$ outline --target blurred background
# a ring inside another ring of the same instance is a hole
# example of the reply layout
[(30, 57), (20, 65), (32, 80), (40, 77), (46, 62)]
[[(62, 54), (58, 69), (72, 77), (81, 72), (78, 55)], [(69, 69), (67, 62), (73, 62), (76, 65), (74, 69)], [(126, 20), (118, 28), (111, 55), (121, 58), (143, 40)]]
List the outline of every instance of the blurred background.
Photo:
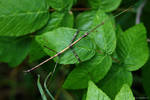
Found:
[[(41, 100), (41, 96), (37, 87), (37, 75), (39, 74), (41, 77), (41, 84), (43, 84), (43, 82), (48, 73), (52, 70), (55, 64), (53, 61), (47, 63), (42, 66), (38, 69), (29, 73), (25, 73), (23, 72), (24, 70), (32, 67), (43, 61), (49, 57), (44, 57), (41, 59), (33, 63), (29, 63), (29, 57), (25, 57), (27, 58), (18, 66), (14, 68), (10, 67), (7, 63), (4, 63), (0, 62), (0, 100)], [(113, 12), (114, 13), (123, 11), (129, 7), (130, 6), (134, 5), (132, 10), (130, 10), (120, 16), (116, 18), (116, 22), (121, 25), (121, 27), (125, 30), (130, 27), (140, 22), (143, 22), (146, 27), (147, 31), (148, 42), (150, 43), (150, 1), (148, 0), (123, 0), (123, 1), (118, 9)], [(70, 65), (58, 65), (56, 71), (52, 80), (54, 81), (48, 81), (48, 87), (51, 92), (56, 99), (59, 100), (80, 100), (81, 96), (83, 96), (79, 93), (84, 91), (85, 90), (71, 91), (67, 91), (62, 88), (62, 85), (66, 76), (71, 69), (72, 71), (73, 65), (69, 66)], [(143, 66), (140, 70), (133, 72), (133, 79), (134, 77), (132, 88), (134, 95), (137, 99), (148, 100), (150, 96), (150, 58), (148, 62), (148, 63)], [(78, 0), (78, 3), (72, 8), (88, 8), (88, 6), (84, 5), (86, 1), (87, 0)], [(75, 16), (81, 11), (73, 11), (74, 14), (75, 12)]]

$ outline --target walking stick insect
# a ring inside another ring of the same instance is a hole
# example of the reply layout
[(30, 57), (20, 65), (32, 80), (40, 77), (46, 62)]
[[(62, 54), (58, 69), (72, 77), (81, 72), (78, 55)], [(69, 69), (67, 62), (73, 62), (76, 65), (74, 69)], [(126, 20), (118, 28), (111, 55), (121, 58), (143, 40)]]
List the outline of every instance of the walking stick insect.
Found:
[[(38, 68), (45, 63), (56, 57), (61, 55), (63, 53), (69, 49), (72, 49), (72, 51), (78, 60), (79, 62), (80, 60), (76, 54), (75, 53), (73, 49), (72, 48), (73, 46), (81, 40), (86, 37), (91, 33), (93, 32), (98, 28), (105, 24), (106, 21), (111, 20), (109, 19), (106, 20), (99, 24), (94, 27), (94, 28), (87, 32), (76, 40), (77, 41), (73, 41), (76, 39), (74, 38), (73, 39), (70, 45), (65, 48), (59, 52), (57, 53), (53, 56), (47, 59), (34, 67), (28, 70), (24, 71), (25, 72), (30, 72)], [(115, 18), (126, 12), (130, 9), (132, 8), (132, 6), (130, 7), (118, 14), (113, 17)], [(74, 37), (76, 37), (76, 33), (75, 36)]]

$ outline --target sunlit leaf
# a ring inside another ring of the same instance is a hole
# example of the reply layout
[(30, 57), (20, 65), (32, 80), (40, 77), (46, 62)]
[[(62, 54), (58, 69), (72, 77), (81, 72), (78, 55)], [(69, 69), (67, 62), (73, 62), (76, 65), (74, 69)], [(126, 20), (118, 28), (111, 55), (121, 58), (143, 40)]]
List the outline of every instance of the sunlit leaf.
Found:
[(118, 33), (118, 39), (117, 43), (118, 43), (117, 47), (117, 51), (118, 55), (121, 59), (123, 64), (124, 64), (124, 67), (130, 71), (133, 71), (138, 69), (142, 67), (146, 62), (148, 58), (149, 54), (147, 40), (146, 34), (146, 30), (143, 24), (139, 24), (130, 28), (124, 32), (122, 32)]
[(92, 8), (97, 9), (99, 8), (107, 12), (113, 11), (113, 10), (117, 9), (120, 4), (122, 0), (88, 0), (89, 4)]
[(1, 0), (0, 3), (0, 36), (20, 36), (28, 34), (34, 32), (42, 27), (47, 23), (49, 16), (48, 12), (48, 8), (46, 4), (45, 0)]
[(88, 81), (91, 80), (95, 82), (98, 82), (100, 80), (106, 75), (110, 68), (111, 67), (112, 61), (110, 57), (111, 56), (108, 56), (100, 54), (97, 53), (92, 59), (83, 63), (77, 65), (74, 69), (69, 75), (65, 81), (64, 85), (63, 86), (64, 88), (69, 89), (76, 89), (87, 88), (88, 84)]
[(127, 84), (124, 84), (117, 95), (116, 94), (115, 100), (135, 100), (135, 99), (130, 88)]
[[(52, 51), (46, 48), (43, 48), (46, 53), (51, 56), (55, 55), (57, 51), (58, 52), (59, 52), (68, 46), (69, 46), (72, 41), (72, 40), (74, 36), (74, 35), (77, 31), (76, 29), (68, 28), (58, 28), (58, 29), (51, 31), (36, 37), (37, 42), (43, 47), (46, 46), (51, 49), (55, 51)], [(88, 60), (95, 55), (95, 44), (93, 44), (91, 40), (89, 40), (91, 39), (87, 37), (83, 39), (73, 46), (73, 48), (74, 50), (81, 60), (81, 61), (85, 61)], [(71, 49), (68, 50), (61, 55), (60, 55), (59, 59), (59, 63), (62, 64), (70, 64), (79, 63), (78, 59), (75, 56)], [(77, 38), (78, 38), (85, 33), (81, 32), (79, 33)]]
[(130, 87), (132, 83), (132, 73), (126, 70), (123, 66), (119, 65), (113, 64), (110, 70), (106, 76), (105, 76), (103, 80), (99, 81), (99, 85), (98, 86), (109, 96), (110, 96), (113, 100), (115, 96), (119, 91), (123, 84), (128, 84)]
[(99, 24), (104, 23), (104, 25), (102, 25), (96, 29), (96, 31), (91, 33), (90, 36), (92, 38), (96, 41), (95, 42), (100, 50), (105, 53), (110, 54), (112, 54), (116, 47), (116, 40), (115, 29), (113, 25), (112, 19), (105, 13), (101, 10), (97, 10), (99, 11), (94, 11), (84, 12), (79, 14), (76, 20), (76, 27), (80, 30), (88, 30), (92, 29)]
[(86, 100), (112, 100), (101, 90), (91, 81), (89, 81), (87, 95)]

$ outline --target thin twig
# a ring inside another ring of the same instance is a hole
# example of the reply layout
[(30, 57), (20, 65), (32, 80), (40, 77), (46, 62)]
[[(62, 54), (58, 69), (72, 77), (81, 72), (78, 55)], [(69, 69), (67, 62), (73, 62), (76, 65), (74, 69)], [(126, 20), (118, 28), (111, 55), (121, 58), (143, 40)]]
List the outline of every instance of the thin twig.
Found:
[(147, 42), (150, 42), (150, 39), (147, 39)]
[(136, 19), (136, 24), (139, 24), (140, 22), (141, 17), (143, 9), (147, 1), (148, 0), (144, 0), (141, 4), (137, 10)]
[[(89, 35), (89, 34), (93, 32), (99, 27), (105, 24), (103, 23), (108, 20), (105, 20), (105, 21), (97, 25), (92, 29), (88, 32), (87, 32), (75, 41), (67, 47), (65, 48), (64, 49), (53, 56), (42, 62), (36, 66), (28, 70), (27, 70), (23, 72), (30, 72), (34, 70), (42, 65), (47, 62), (56, 57), (60, 55), (69, 49), (71, 48), (69, 47), (71, 47), (77, 43), (82, 39)], [(114, 17), (114, 18), (117, 17), (130, 9), (132, 6), (129, 7), (129, 8), (124, 11), (120, 13), (115, 16)]]

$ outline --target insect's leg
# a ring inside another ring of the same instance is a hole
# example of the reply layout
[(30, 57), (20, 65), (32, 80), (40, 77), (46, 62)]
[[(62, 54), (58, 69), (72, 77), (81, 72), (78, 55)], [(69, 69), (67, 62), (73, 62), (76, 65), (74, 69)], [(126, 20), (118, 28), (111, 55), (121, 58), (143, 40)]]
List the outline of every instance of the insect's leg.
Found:
[[(52, 72), (51, 71), (51, 75), (52, 73), (51, 78), (55, 72), (56, 68), (58, 64), (58, 61), (60, 56), (58, 56), (58, 60), (57, 60), (54, 68)], [(45, 48), (49, 49), (49, 50), (54, 52), (57, 53), (59, 53), (54, 50), (49, 48), (50, 47), (44, 46)]]
[[(72, 46), (70, 48), (72, 51), (74, 55), (79, 62), (81, 62), (80, 58), (79, 57), (75, 51)], [(78, 34), (80, 31), (78, 30), (74, 35), (72, 40), (70, 44), (72, 44), (76, 38)], [(57, 53), (55, 50), (48, 48), (50, 47), (44, 46), (45, 48), (49, 49), (49, 50), (54, 52)]]
[(57, 53), (55, 50), (48, 48), (50, 47), (44, 46), (45, 48), (49, 49), (49, 50), (54, 52)]
[[(81, 62), (80, 58), (79, 57), (75, 51), (72, 46), (70, 48), (72, 51), (74, 55), (79, 62)], [(72, 44), (76, 38), (78, 34), (80, 31), (78, 30), (73, 37), (73, 38), (70, 44)]]

